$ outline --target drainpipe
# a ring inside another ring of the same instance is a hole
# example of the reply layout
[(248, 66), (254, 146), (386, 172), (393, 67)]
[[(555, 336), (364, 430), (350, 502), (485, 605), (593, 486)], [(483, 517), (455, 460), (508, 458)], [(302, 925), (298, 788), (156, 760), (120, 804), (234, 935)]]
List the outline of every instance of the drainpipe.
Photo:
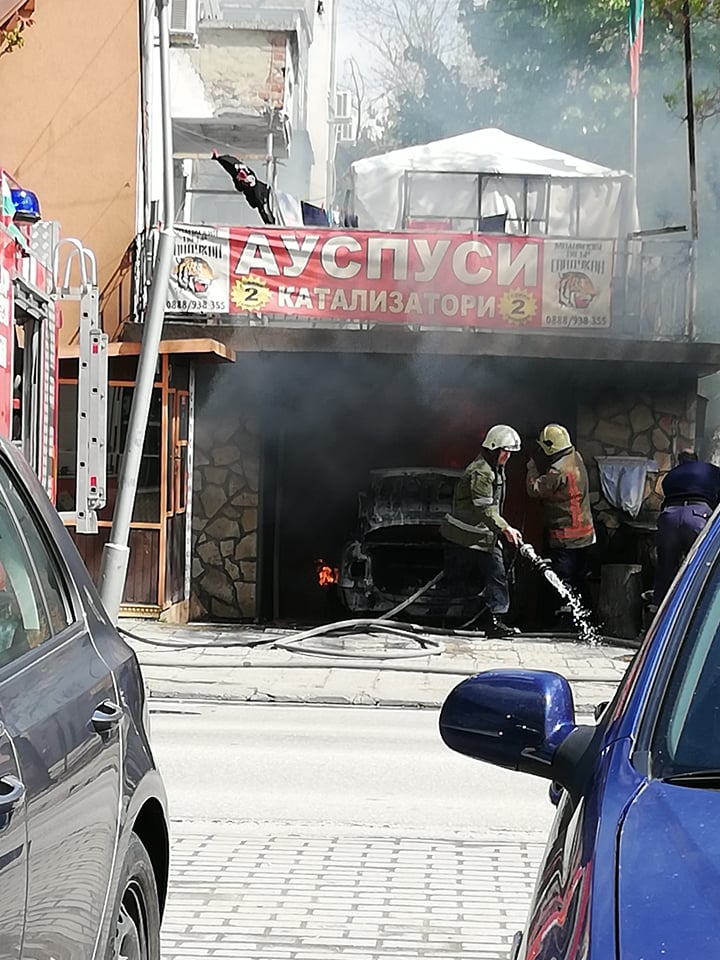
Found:
[(685, 91), (686, 96), (688, 153), (690, 197), (691, 239), (689, 288), (689, 304), (686, 328), (686, 336), (689, 341), (695, 339), (696, 278), (698, 237), (699, 233), (698, 222), (696, 143), (694, 94), (693, 89), (693, 73), (691, 21), (689, 0), (684, 0), (682, 9), (684, 53)]
[(151, 226), (151, 184), (152, 180), (149, 160), (151, 135), (150, 124), (152, 96), (154, 36), (153, 29), (155, 18), (153, 14), (154, 0), (139, 0), (138, 6), (140, 17), (140, 56), (141, 60), (140, 83), (140, 109), (139, 168), (143, 174), (142, 195), (138, 200), (137, 223), (137, 232), (143, 234), (146, 240)]
[(275, 173), (274, 150), (274, 134), (272, 128), (274, 117), (271, 112), (269, 122), (270, 126), (267, 134), (266, 143), (266, 183), (274, 190), (275, 188)]
[(144, 443), (163, 328), (167, 291), (175, 244), (174, 223), (173, 153), (169, 76), (169, 0), (157, 0), (156, 9), (159, 31), (160, 92), (163, 154), (163, 212), (165, 223), (160, 232), (144, 327), (143, 337), (123, 457), (119, 476), (117, 493), (109, 542), (104, 546), (99, 581), (100, 596), (113, 623), (117, 622), (126, 580), (129, 557), (129, 535), (138, 482)]
[[(334, 205), (336, 192), (336, 175), (335, 164), (338, 133), (337, 125), (330, 122), (336, 116), (337, 102), (336, 82), (337, 30), (339, 0), (331, 0), (332, 8), (330, 23), (331, 36), (330, 53), (330, 70), (329, 87), (330, 101), (328, 114), (327, 135), (327, 152), (325, 178), (326, 183), (325, 200), (325, 206), (330, 211)], [(359, 131), (361, 119), (360, 113), (361, 105), (358, 97), (358, 116), (356, 142), (359, 137)]]

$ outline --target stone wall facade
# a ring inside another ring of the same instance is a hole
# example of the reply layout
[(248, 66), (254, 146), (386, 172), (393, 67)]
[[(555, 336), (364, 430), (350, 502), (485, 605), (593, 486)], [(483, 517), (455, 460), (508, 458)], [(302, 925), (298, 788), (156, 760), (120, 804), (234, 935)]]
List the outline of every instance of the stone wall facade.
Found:
[[(200, 414), (196, 422), (194, 452), (191, 593), (190, 619), (245, 621), (257, 618), (257, 594), (260, 445), (257, 422), (253, 416), (241, 415), (228, 422), (227, 417)], [(619, 388), (615, 394), (592, 397), (578, 405), (575, 439), (588, 467), (592, 505), (600, 543), (621, 543), (614, 535), (630, 517), (608, 503), (602, 494), (596, 457), (620, 455), (641, 456), (656, 463), (658, 472), (648, 472), (643, 508), (636, 520), (650, 529), (657, 518), (662, 499), (660, 483), (675, 463), (679, 450), (695, 445), (696, 387), (694, 380), (673, 389), (636, 392)]]
[(259, 448), (257, 427), (253, 419), (239, 417), (231, 422), (206, 422), (201, 417), (196, 425), (194, 454), (191, 595), (191, 618), (235, 621), (256, 619), (258, 530)]
[(584, 458), (588, 469), (593, 511), (597, 520), (610, 531), (617, 529), (628, 516), (609, 504), (602, 494), (596, 457), (601, 456), (627, 455), (643, 457), (656, 462), (657, 472), (648, 473), (642, 509), (637, 521), (652, 523), (656, 520), (662, 501), (661, 483), (668, 470), (674, 467), (679, 450), (694, 447), (697, 389), (693, 382), (675, 390), (635, 393), (619, 391), (617, 396), (595, 399), (579, 406), (577, 418), (577, 446)]

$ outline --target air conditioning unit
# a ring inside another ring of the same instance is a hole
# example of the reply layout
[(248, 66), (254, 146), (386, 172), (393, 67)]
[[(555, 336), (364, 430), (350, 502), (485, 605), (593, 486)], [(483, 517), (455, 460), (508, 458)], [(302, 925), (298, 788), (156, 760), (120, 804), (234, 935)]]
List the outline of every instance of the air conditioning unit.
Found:
[(353, 115), (351, 95), (348, 90), (336, 91), (336, 107), (334, 120), (337, 132), (337, 142), (352, 142), (356, 139), (354, 131), (355, 123)]
[(181, 45), (197, 45), (198, 0), (170, 0), (170, 36), (172, 44)]

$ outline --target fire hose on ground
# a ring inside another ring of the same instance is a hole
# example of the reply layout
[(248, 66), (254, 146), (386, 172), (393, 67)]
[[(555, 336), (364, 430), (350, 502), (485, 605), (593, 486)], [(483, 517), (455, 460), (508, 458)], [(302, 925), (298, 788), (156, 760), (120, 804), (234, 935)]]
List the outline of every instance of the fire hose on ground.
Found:
[[(120, 628), (120, 632), (131, 639), (154, 646), (185, 649), (242, 647), (249, 648), (267, 646), (292, 652), (325, 657), (374, 660), (405, 659), (438, 655), (446, 649), (442, 642), (431, 636), (420, 625), (395, 623), (392, 618), (409, 606), (440, 582), (445, 574), (441, 571), (409, 597), (388, 612), (376, 618), (356, 618), (322, 625), (295, 635), (288, 641), (276, 636), (267, 639), (246, 641), (240, 640), (200, 643), (177, 641), (150, 640)], [(367, 631), (379, 630), (385, 635), (389, 634), (413, 640), (419, 644), (419, 649), (407, 650), (383, 651), (367, 653), (337, 649), (330, 652), (327, 648), (297, 645), (315, 637), (360, 629)], [(462, 635), (462, 631), (443, 631), (453, 635)], [(476, 632), (468, 635), (478, 636)]]
[(443, 643), (428, 635), (415, 625), (390, 624), (393, 617), (404, 610), (436, 585), (445, 576), (442, 570), (408, 598), (386, 613), (376, 618), (357, 618), (319, 626), (296, 635), (291, 640), (275, 642), (275, 647), (291, 652), (301, 652), (306, 654), (328, 656), (327, 648), (305, 645), (300, 648), (299, 644), (312, 638), (361, 627), (372, 632), (378, 628), (384, 634), (400, 635), (414, 640), (420, 644), (420, 649), (376, 652), (369, 656), (361, 652), (342, 650), (332, 650), (332, 657), (370, 659), (377, 660), (413, 658), (440, 654), (446, 649)]
[[(417, 624), (399, 624), (391, 619), (430, 590), (443, 579), (444, 574), (442, 571), (391, 610), (379, 617), (342, 620), (321, 625), (294, 635), (289, 641), (276, 636), (261, 640), (232, 640), (208, 643), (190, 643), (172, 640), (151, 640), (120, 628), (120, 632), (131, 639), (154, 646), (184, 649), (242, 647), (250, 648), (266, 646), (294, 653), (304, 653), (313, 656), (368, 660), (397, 660), (435, 656), (445, 651), (445, 644), (430, 635)], [(356, 630), (361, 627), (366, 631), (379, 630), (385, 635), (389, 634), (417, 641), (419, 649), (410, 650), (376, 651), (368, 654), (352, 650), (331, 650), (318, 646), (297, 646), (305, 640), (340, 632), (346, 633), (350, 630)], [(458, 635), (458, 631), (446, 631)]]
[[(295, 635), (287, 640), (277, 636), (259, 640), (216, 641), (209, 643), (151, 640), (120, 629), (121, 633), (137, 641), (155, 646), (186, 649), (243, 647), (248, 648), (268, 646), (294, 653), (301, 653), (315, 657), (380, 661), (418, 658), (438, 655), (445, 651), (446, 645), (437, 638), (438, 634), (455, 637), (478, 637), (478, 631), (434, 629), (432, 637), (427, 630), (417, 624), (396, 622), (392, 619), (415, 602), (443, 579), (445, 573), (441, 571), (414, 593), (386, 613), (374, 618), (355, 618), (318, 626)], [(553, 570), (550, 561), (538, 555), (531, 544), (521, 541), (517, 552), (529, 561), (569, 604), (574, 620), (580, 631), (580, 639), (593, 644), (601, 642), (600, 636), (589, 620), (589, 614), (580, 600)], [(325, 647), (309, 645), (305, 641), (338, 633), (346, 633), (358, 630), (368, 633), (375, 631), (412, 640), (420, 646), (414, 649), (367, 652), (342, 649), (329, 650)]]

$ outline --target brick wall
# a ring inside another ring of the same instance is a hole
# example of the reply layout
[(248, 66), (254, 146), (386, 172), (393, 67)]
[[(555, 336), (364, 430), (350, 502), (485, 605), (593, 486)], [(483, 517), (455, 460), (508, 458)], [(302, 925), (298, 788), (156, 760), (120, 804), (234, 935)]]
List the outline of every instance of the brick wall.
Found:
[[(285, 103), (286, 75), (292, 68), (288, 50), (288, 34), (256, 30), (211, 30), (203, 29), (199, 48), (185, 50), (173, 50), (173, 70), (189, 90), (194, 83), (201, 85), (207, 102), (212, 105), (215, 115), (232, 112), (260, 115), (268, 108), (288, 108)], [(182, 118), (183, 89), (174, 92), (178, 100), (173, 102), (173, 114)]]

